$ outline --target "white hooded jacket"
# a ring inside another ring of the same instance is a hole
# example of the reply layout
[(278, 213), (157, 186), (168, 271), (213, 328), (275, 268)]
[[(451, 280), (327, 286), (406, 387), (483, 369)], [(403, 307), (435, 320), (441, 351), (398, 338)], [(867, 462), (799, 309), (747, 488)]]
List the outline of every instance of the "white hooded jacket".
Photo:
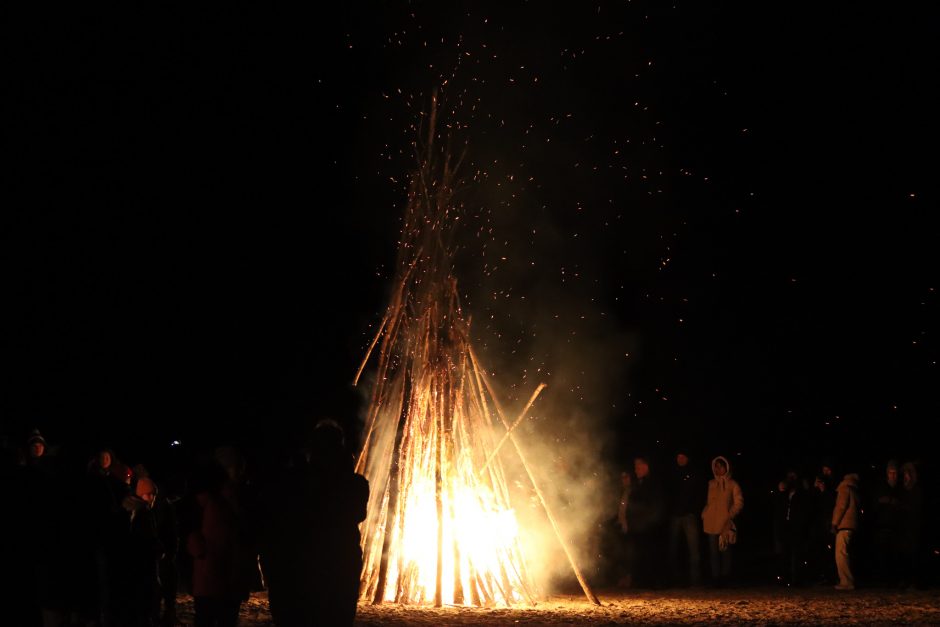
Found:
[[(739, 485), (731, 476), (731, 465), (726, 458), (719, 456), (712, 460), (711, 466), (715, 478), (709, 480), (707, 502), (702, 514), (704, 533), (717, 536), (730, 527), (730, 522), (743, 508), (743, 496)], [(721, 459), (727, 466), (727, 473), (720, 477), (715, 472), (716, 463)]]

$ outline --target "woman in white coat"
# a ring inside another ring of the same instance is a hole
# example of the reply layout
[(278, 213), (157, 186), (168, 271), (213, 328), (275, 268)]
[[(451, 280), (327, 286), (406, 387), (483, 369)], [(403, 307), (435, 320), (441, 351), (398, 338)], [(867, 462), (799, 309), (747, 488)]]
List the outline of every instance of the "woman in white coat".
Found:
[(715, 478), (709, 480), (707, 502), (702, 514), (703, 528), (708, 540), (711, 572), (713, 583), (718, 586), (725, 585), (731, 571), (731, 547), (736, 540), (736, 530), (734, 519), (743, 508), (743, 496), (739, 485), (731, 476), (731, 466), (726, 458), (719, 456), (712, 460), (711, 466)]

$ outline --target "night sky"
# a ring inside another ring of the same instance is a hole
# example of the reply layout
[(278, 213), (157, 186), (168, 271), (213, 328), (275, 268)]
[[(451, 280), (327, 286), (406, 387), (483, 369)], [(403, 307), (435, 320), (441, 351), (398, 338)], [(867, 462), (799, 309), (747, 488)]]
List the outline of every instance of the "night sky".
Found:
[(932, 462), (937, 445), (924, 434), (938, 415), (938, 360), (937, 97), (938, 21), (921, 6), (872, 7), (853, 3), (645, 2), (555, 3), (345, 3), (337, 8), (193, 7), (186, 3), (96, 9), (74, 6), (8, 15), (4, 36), (11, 72), (6, 78), (7, 198), (2, 216), (3, 304), (0, 433), (16, 439), (38, 426), (50, 441), (106, 442), (133, 457), (177, 439), (199, 444), (230, 438), (247, 446), (300, 436), (318, 416), (337, 416), (356, 439), (361, 393), (349, 385), (386, 303), (416, 130), (436, 87), (455, 147), (466, 152), (462, 201), (466, 227), (457, 258), (458, 276), (480, 345), (512, 405), (544, 379), (554, 395), (544, 399), (591, 415), (587, 428), (603, 427), (611, 457), (692, 440), (704, 453), (809, 460), (827, 453), (879, 463), (893, 455)]

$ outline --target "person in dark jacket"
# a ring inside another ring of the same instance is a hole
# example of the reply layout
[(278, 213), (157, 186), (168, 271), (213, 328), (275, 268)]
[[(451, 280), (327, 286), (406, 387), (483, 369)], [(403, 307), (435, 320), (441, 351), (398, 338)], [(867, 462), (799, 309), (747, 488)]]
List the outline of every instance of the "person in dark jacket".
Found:
[(661, 539), (665, 515), (665, 506), (663, 494), (660, 486), (651, 475), (649, 461), (646, 456), (639, 456), (634, 459), (634, 481), (627, 509), (627, 520), (634, 558), (633, 583), (640, 587), (659, 587), (661, 577), (661, 565), (659, 560)]
[(315, 429), (308, 450), (303, 454), (295, 453), (287, 457), (266, 491), (266, 515), (261, 536), (261, 562), (268, 588), (272, 617), (277, 627), (297, 627), (313, 625), (351, 626), (355, 618), (362, 565), (359, 523), (365, 519), (369, 493), (368, 482), (364, 477), (353, 472), (352, 459), (345, 449), (342, 430), (334, 421), (321, 421)]
[(158, 563), (159, 591), (159, 600), (162, 604), (161, 624), (165, 627), (173, 627), (176, 623), (176, 600), (179, 584), (179, 574), (177, 568), (177, 558), (180, 543), (179, 528), (175, 505), (169, 498), (162, 493), (158, 487), (151, 511), (153, 516), (160, 553)]
[(149, 627), (156, 612), (156, 603), (158, 599), (158, 563), (162, 550), (152, 509), (157, 496), (156, 484), (146, 476), (135, 481), (134, 492), (124, 498), (122, 505), (126, 512), (127, 526), (120, 563), (119, 609), (117, 625), (127, 625), (133, 627)]
[(264, 503), (259, 555), (273, 620), (278, 627), (299, 627), (313, 624), (313, 609), (311, 598), (317, 584), (313, 579), (313, 564), (317, 558), (315, 547), (316, 538), (315, 519), (319, 505), (314, 492), (310, 466), (304, 451), (296, 450), (285, 456), (263, 492)]
[(122, 505), (130, 490), (123, 479), (123, 473), (116, 472), (120, 465), (112, 449), (102, 448), (96, 452), (87, 465), (85, 492), (85, 502), (91, 526), (97, 575), (96, 580), (98, 588), (99, 622), (103, 627), (111, 627), (114, 623), (114, 614), (121, 602), (124, 573), (120, 572), (124, 549), (124, 541), (128, 526), (127, 513)]
[(632, 574), (634, 566), (633, 544), (629, 531), (627, 516), (633, 484), (632, 471), (622, 470), (620, 477), (621, 490), (617, 510), (617, 515), (613, 522), (614, 532), (611, 537), (610, 548), (613, 555), (613, 572), (618, 587), (632, 588)]
[(867, 511), (871, 512), (871, 530), (873, 538), (874, 562), (874, 578), (879, 584), (897, 586), (901, 580), (900, 536), (901, 532), (901, 504), (900, 465), (896, 460), (889, 460), (886, 465), (884, 479), (876, 485), (872, 493), (872, 502)]
[(214, 464), (204, 490), (196, 494), (196, 525), (187, 538), (187, 551), (193, 558), (192, 590), (194, 599), (194, 627), (234, 627), (237, 623), (241, 603), (249, 596), (247, 573), (249, 554), (245, 547), (243, 530), (244, 520), (238, 501), (238, 479), (245, 466), (239, 453), (230, 447), (221, 447), (215, 451)]
[(831, 460), (825, 458), (815, 478), (811, 491), (811, 517), (809, 535), (808, 574), (814, 582), (826, 585), (833, 585), (836, 577), (834, 566), (834, 541), (829, 531), (831, 514), (835, 505), (837, 485), (834, 472), (835, 463)]
[(679, 549), (680, 542), (684, 542), (688, 575), (687, 584), (697, 588), (701, 582), (700, 549), (700, 533), (699, 516), (704, 504), (705, 485), (701, 476), (690, 463), (689, 455), (681, 451), (676, 454), (676, 461), (669, 487), (669, 515), (668, 542), (670, 562), (674, 581), (681, 581)]
[(319, 514), (316, 520), (318, 553), (323, 557), (315, 563), (314, 579), (318, 583), (314, 597), (314, 616), (316, 624), (351, 627), (355, 618), (362, 565), (359, 524), (365, 519), (369, 495), (369, 485), (365, 477), (354, 472), (352, 456), (345, 450), (343, 432), (336, 422), (328, 420), (319, 423), (314, 431), (311, 448), (311, 464), (314, 493), (320, 504)]
[(774, 509), (774, 527), (776, 538), (776, 549), (778, 560), (778, 582), (788, 586), (801, 586), (804, 582), (804, 577), (811, 517), (810, 496), (795, 471), (790, 470), (779, 484)]

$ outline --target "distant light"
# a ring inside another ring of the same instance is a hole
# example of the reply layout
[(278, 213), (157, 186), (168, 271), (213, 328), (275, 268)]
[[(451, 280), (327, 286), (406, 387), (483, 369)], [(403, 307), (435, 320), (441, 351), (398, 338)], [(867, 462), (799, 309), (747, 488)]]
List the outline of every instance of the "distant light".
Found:
[(181, 442), (178, 440), (172, 440), (170, 443), (170, 447), (176, 447), (181, 446)]

